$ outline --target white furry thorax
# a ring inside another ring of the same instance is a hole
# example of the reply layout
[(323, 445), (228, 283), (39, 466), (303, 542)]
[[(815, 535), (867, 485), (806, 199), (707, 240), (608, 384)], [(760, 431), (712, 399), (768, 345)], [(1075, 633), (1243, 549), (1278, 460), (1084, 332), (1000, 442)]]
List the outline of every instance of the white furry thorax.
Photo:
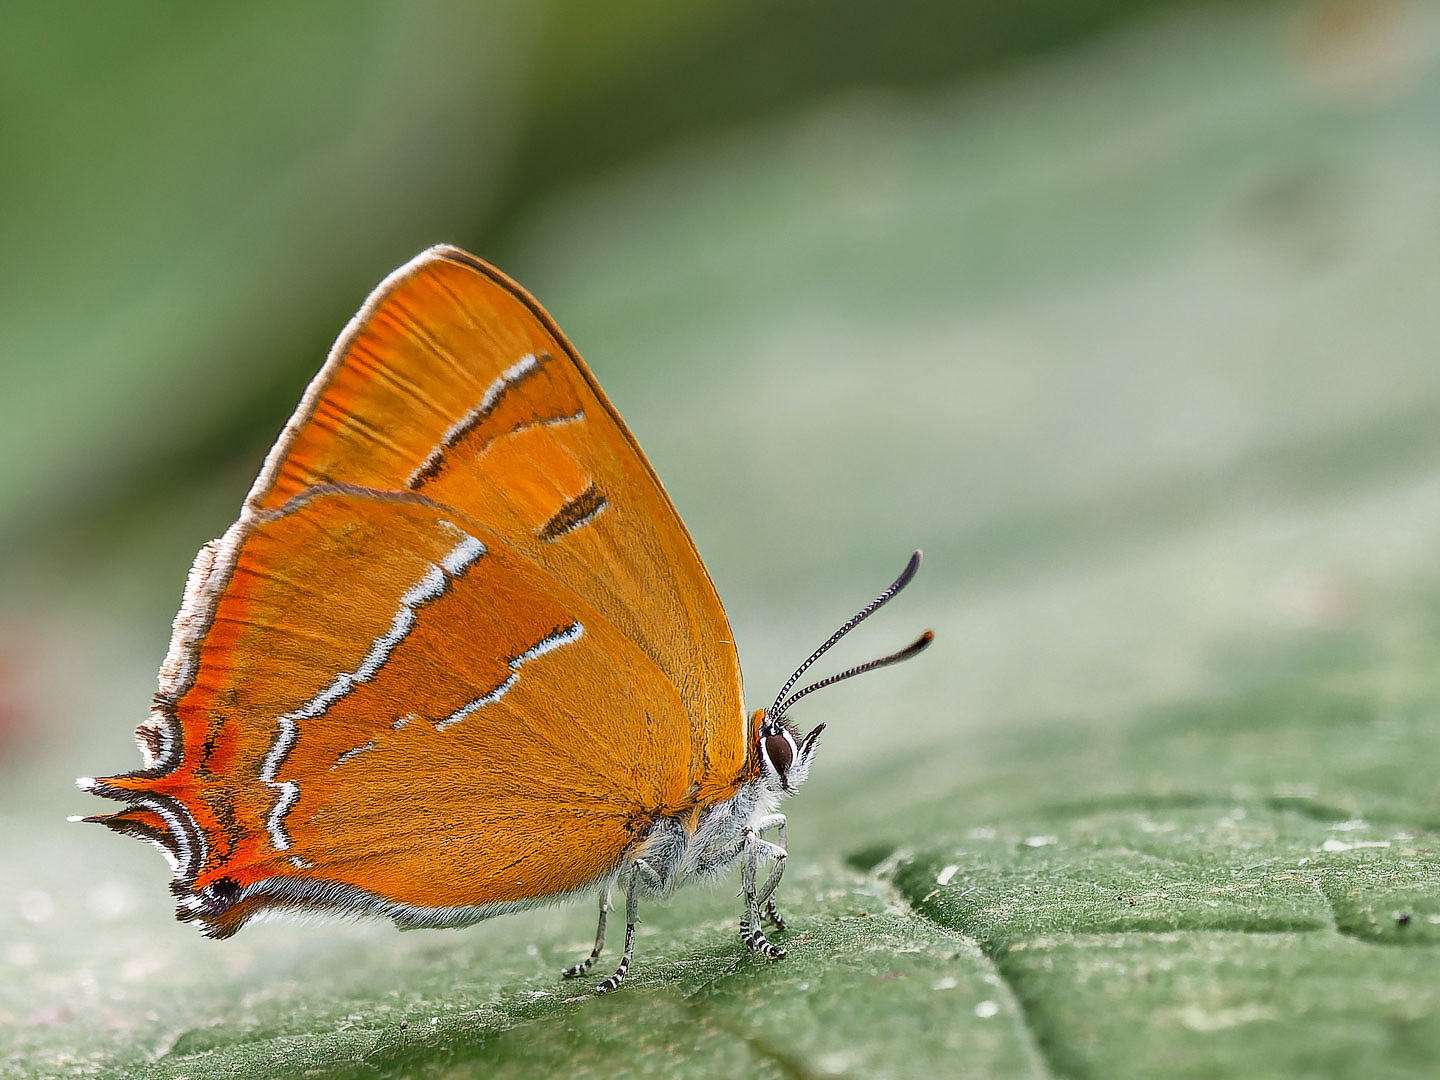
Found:
[(708, 807), (701, 815), (693, 833), (687, 831), (679, 818), (661, 818), (652, 825), (648, 834), (634, 850), (634, 857), (643, 859), (658, 878), (658, 883), (646, 890), (655, 896), (668, 896), (683, 884), (720, 875), (738, 860), (742, 852), (745, 831), (761, 819), (774, 814), (782, 796), (758, 778), (742, 784), (734, 796)]

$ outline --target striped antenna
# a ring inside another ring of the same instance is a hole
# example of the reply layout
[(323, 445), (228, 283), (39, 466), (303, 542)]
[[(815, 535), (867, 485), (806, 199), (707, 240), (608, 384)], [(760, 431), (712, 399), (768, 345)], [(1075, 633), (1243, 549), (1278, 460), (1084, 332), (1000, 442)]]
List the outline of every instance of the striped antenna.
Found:
[(878, 596), (846, 622), (806, 659), (781, 688), (769, 713), (769, 718), (776, 723), (792, 703), (816, 690), (859, 674), (908, 659), (918, 654), (933, 640), (933, 634), (927, 631), (915, 642), (896, 653), (866, 663), (811, 685), (786, 698), (787, 693), (813, 664), (848, 633), (885, 604), (909, 584), (918, 570), (921, 560), (921, 551), (916, 550), (897, 579)]

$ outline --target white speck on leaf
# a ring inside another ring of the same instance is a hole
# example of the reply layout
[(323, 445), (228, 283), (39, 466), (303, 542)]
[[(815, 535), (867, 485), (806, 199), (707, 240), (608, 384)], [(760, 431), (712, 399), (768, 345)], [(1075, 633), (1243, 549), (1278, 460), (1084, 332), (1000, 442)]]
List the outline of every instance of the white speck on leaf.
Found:
[(836, 1052), (821, 1056), (816, 1062), (817, 1070), (823, 1075), (842, 1075), (851, 1071), (856, 1063), (855, 1055), (847, 1052)]
[(1238, 1007), (1208, 1012), (1193, 1004), (1180, 1009), (1177, 1014), (1181, 1023), (1192, 1030), (1203, 1032), (1217, 1031), (1259, 1021), (1276, 1019), (1277, 1013), (1273, 1008), (1255, 1003)]
[(1364, 848), (1387, 848), (1391, 845), (1389, 840), (1375, 841), (1365, 841), (1347, 842), (1332, 838), (1327, 838), (1321, 846), (1321, 850), (1327, 852), (1341, 852)]

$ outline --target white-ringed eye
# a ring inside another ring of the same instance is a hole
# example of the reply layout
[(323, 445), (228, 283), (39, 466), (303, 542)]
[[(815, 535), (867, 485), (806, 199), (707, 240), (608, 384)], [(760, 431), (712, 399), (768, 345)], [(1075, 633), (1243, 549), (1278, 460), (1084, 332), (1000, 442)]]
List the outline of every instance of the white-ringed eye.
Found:
[(777, 733), (765, 736), (763, 740), (764, 751), (771, 764), (779, 775), (784, 776), (793, 763), (797, 750), (793, 737), (787, 732), (783, 730)]

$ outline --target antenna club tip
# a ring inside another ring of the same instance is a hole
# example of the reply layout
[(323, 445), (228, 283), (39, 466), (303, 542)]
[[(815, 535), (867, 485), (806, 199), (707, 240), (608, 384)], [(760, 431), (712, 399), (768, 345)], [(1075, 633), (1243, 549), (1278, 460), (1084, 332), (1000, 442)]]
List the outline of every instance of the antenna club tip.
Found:
[(888, 599), (896, 593), (907, 586), (917, 573), (921, 560), (921, 552), (917, 549), (910, 557), (900, 575), (882, 597), (881, 602)]
[(896, 655), (898, 659), (906, 659), (916, 656), (927, 648), (934, 639), (933, 631), (927, 630), (921, 635), (909, 646)]

